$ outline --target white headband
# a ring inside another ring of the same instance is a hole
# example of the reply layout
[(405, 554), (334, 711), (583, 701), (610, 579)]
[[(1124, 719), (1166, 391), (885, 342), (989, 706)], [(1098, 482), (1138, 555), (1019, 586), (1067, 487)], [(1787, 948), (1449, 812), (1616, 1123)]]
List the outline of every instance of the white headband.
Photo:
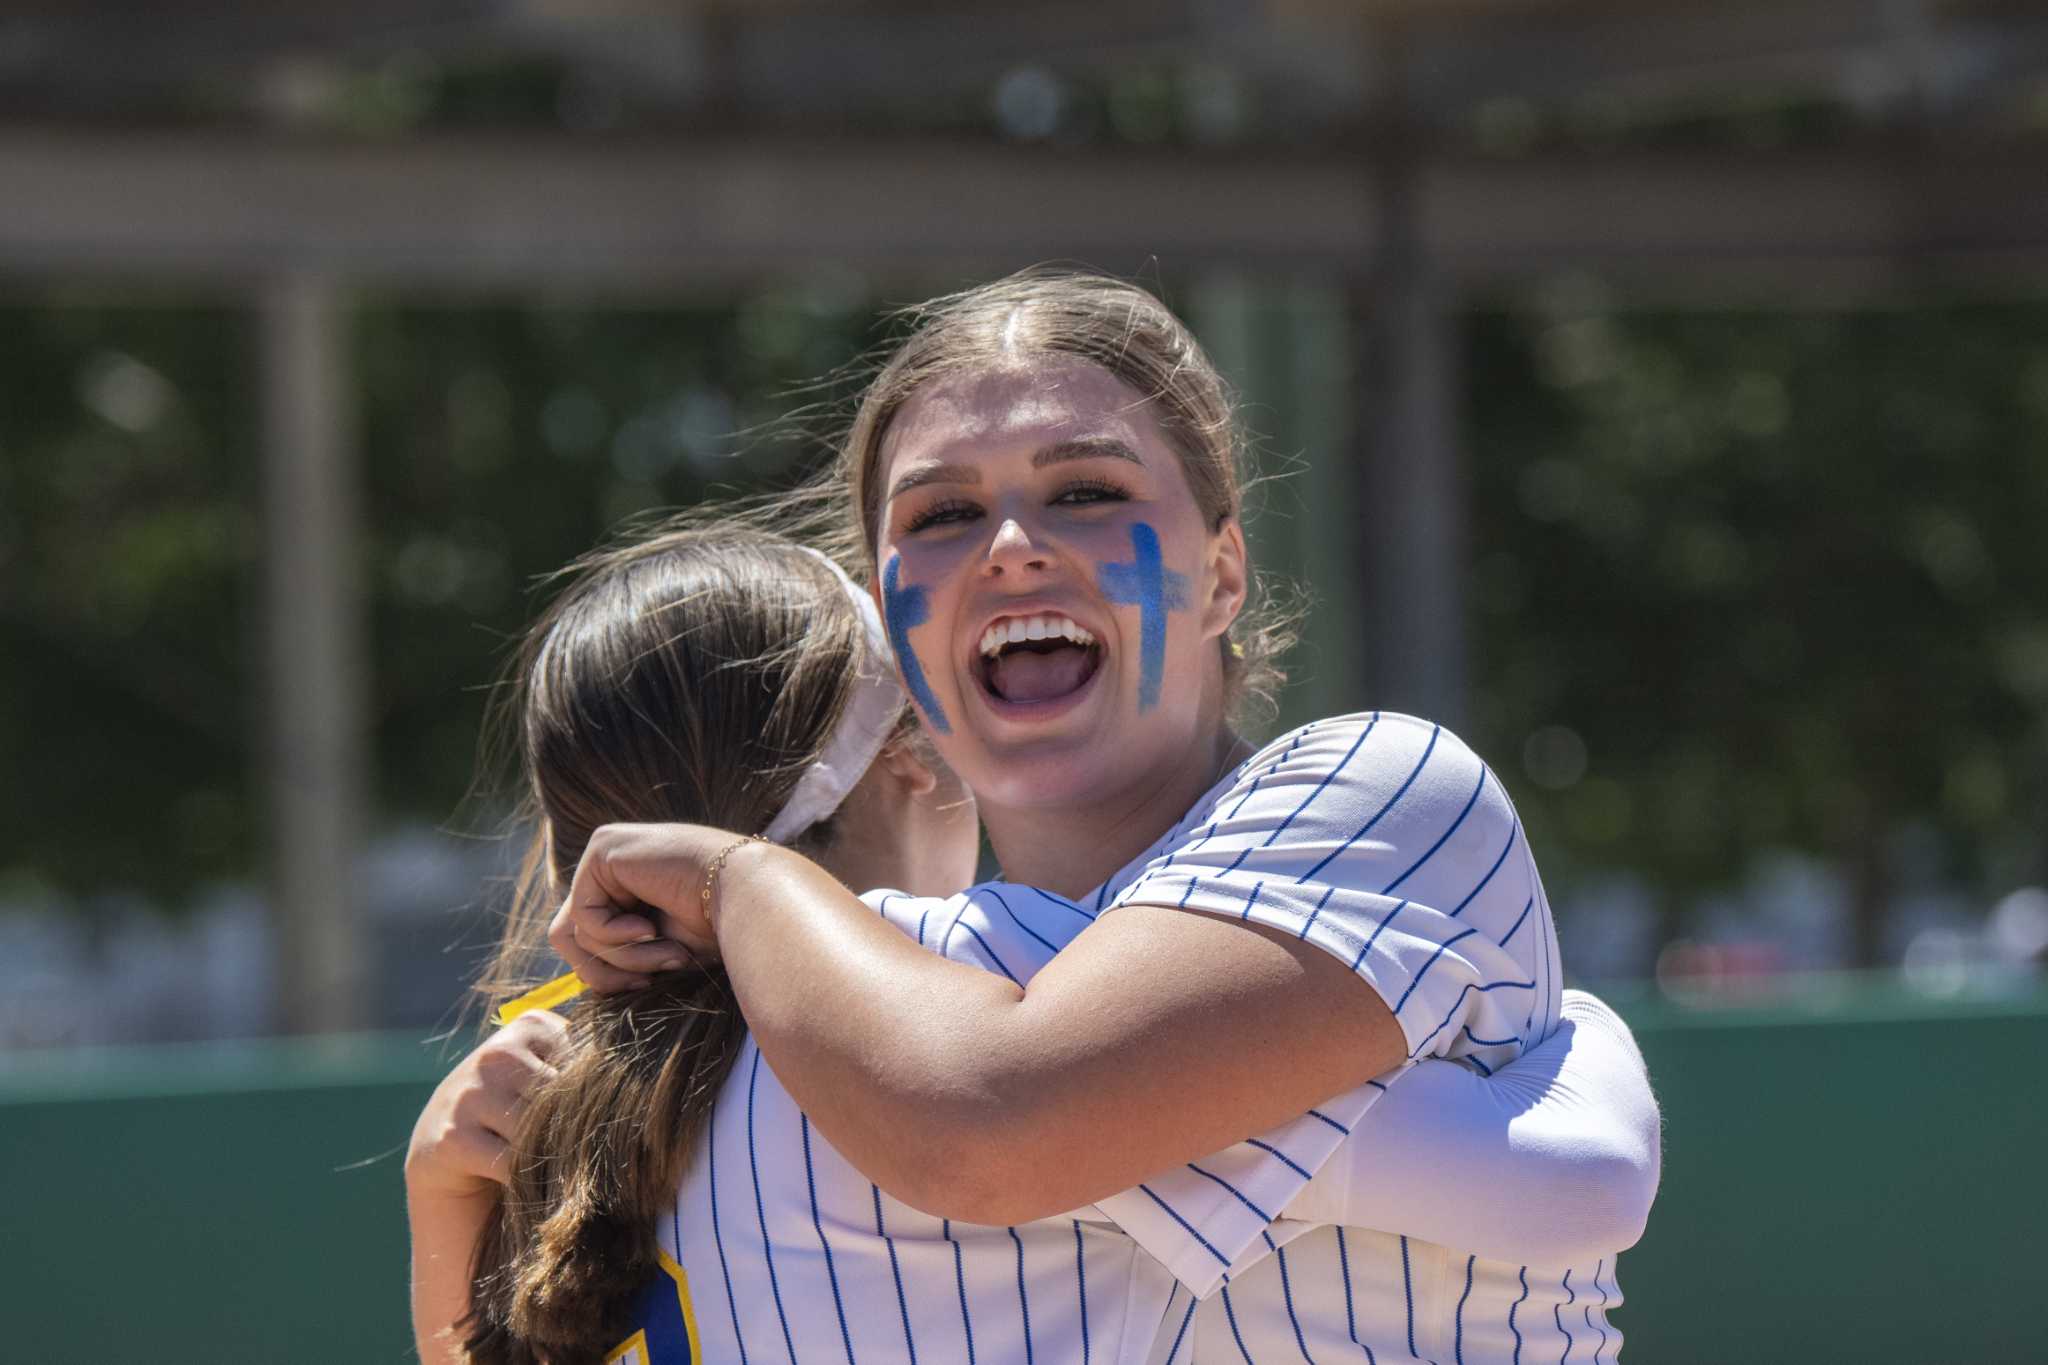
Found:
[(875, 759), (897, 724), (907, 697), (898, 679), (886, 631), (872, 596), (858, 587), (830, 557), (806, 547), (805, 551), (824, 564), (841, 583), (862, 624), (866, 643), (855, 666), (856, 675), (840, 721), (819, 759), (802, 774), (787, 803), (764, 830), (764, 838), (784, 845), (835, 811)]

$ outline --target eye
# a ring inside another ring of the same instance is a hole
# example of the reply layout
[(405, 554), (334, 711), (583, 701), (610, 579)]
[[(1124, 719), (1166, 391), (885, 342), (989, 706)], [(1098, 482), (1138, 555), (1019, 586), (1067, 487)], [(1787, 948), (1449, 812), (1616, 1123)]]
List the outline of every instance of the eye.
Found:
[(1064, 486), (1053, 500), (1054, 505), (1084, 506), (1108, 502), (1120, 502), (1128, 500), (1130, 495), (1127, 489), (1111, 481), (1091, 478), (1074, 481)]
[(904, 534), (912, 534), (930, 527), (971, 521), (979, 516), (981, 510), (977, 504), (961, 499), (948, 499), (930, 505), (911, 515), (904, 528)]

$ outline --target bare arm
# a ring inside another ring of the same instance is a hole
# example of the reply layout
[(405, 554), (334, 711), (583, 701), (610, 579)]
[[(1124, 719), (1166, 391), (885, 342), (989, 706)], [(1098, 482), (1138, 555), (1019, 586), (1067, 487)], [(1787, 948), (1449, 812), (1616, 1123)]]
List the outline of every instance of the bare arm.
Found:
[[(1381, 999), (1329, 953), (1258, 925), (1140, 904), (1101, 917), (1025, 986), (934, 955), (882, 921), (817, 866), (783, 849), (754, 844), (731, 854), (719, 878), (717, 946), (764, 1055), (816, 1125), (849, 1160), (896, 1197), (941, 1216), (1005, 1224), (1071, 1209), (1285, 1120), (1399, 1063), (1405, 1053), (1401, 1032)], [(612, 826), (593, 838), (571, 892), (570, 905), (694, 907), (703, 864), (731, 836), (684, 826)], [(640, 979), (597, 961), (561, 932), (556, 945), (600, 989)], [(611, 956), (614, 963), (652, 965), (675, 946), (660, 939)], [(609, 919), (614, 937), (646, 938), (650, 925), (630, 914)], [(689, 940), (674, 914), (663, 925)]]
[[(938, 1215), (999, 1224), (1064, 1211), (1270, 1128), (1415, 1056), (1469, 1055), (1492, 1070), (1514, 1058), (1525, 1032), (1540, 1038), (1555, 1014), (1554, 941), (1538, 883), (1507, 797), (1470, 750), (1428, 723), (1378, 715), (1335, 719), (1278, 742), (1173, 832), (1170, 856), (1150, 857), (1100, 914), (1025, 985), (925, 953), (801, 856), (697, 826), (610, 826), (590, 841), (550, 941), (597, 989), (625, 989), (690, 952), (721, 955), (765, 1055), (814, 1122), (851, 1161), (898, 1198)], [(715, 937), (702, 911), (706, 867), (722, 853)]]

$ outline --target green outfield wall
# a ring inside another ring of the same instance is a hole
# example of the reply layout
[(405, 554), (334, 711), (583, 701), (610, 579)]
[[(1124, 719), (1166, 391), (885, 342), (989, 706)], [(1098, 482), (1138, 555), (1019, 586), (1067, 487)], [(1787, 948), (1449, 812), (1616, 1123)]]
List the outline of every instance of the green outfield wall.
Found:
[[(2048, 1066), (2048, 991), (1972, 1002), (1931, 1002), (1887, 985), (1834, 984), (1798, 1003), (1701, 1010), (1617, 998), (1639, 1034), (1663, 1103), (1667, 1130), (1663, 1189), (1645, 1240), (1619, 1263), (1628, 1304), (1613, 1314), (1638, 1365), (1740, 1362), (2024, 1362), (2048, 1360)], [(438, 1047), (387, 1036), (323, 1042), (168, 1048), (17, 1059), (0, 1072), (0, 1176), (7, 1206), (0, 1248), (0, 1361), (43, 1362), (398, 1362), (410, 1359), (400, 1157), (414, 1114), (447, 1060)]]

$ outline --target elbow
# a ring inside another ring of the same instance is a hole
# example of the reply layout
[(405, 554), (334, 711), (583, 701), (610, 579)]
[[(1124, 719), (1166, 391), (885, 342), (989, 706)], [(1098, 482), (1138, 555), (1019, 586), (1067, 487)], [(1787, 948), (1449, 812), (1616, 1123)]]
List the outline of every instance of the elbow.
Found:
[(893, 1180), (876, 1182), (898, 1200), (931, 1216), (991, 1226), (1014, 1225), (1057, 1214), (1090, 1202), (1072, 1183), (1070, 1165), (1046, 1154), (1058, 1145), (1039, 1141), (1015, 1115), (952, 1119), (929, 1115), (913, 1159), (899, 1163)]
[[(1656, 1189), (1657, 1180), (1654, 1162), (1646, 1163), (1638, 1159), (1618, 1157), (1589, 1173), (1581, 1200), (1587, 1217), (1577, 1237), (1583, 1249), (1597, 1256), (1611, 1256), (1635, 1246), (1645, 1232)], [(1573, 1260), (1584, 1259), (1583, 1253)]]
[(1569, 1263), (1611, 1256), (1633, 1247), (1644, 1235), (1661, 1176), (1658, 1144), (1654, 1134), (1645, 1141), (1640, 1135), (1616, 1134), (1585, 1155), (1562, 1184), (1559, 1207), (1571, 1211), (1564, 1231), (1570, 1246)]

